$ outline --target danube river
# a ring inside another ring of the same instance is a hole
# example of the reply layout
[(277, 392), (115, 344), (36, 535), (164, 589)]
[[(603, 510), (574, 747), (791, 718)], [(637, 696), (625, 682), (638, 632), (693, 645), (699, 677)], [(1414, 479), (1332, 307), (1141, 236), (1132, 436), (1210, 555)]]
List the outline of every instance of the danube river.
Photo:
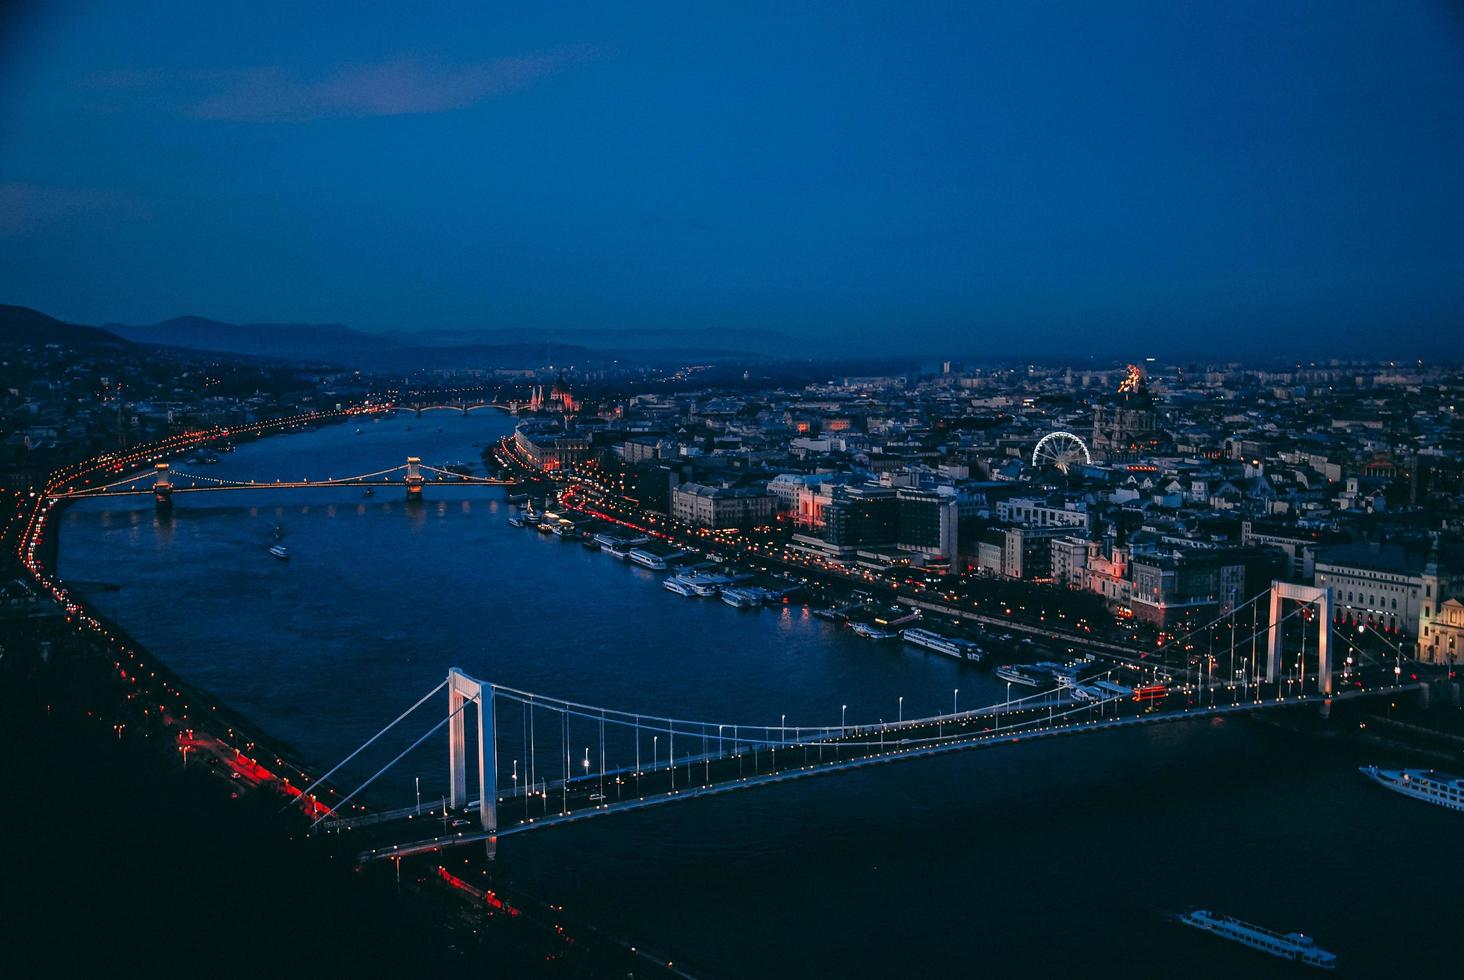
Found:
[[(1200, 904), (1283, 930), (1304, 929), (1340, 955), (1346, 975), (1455, 975), (1460, 958), (1460, 816), (1378, 790), (1354, 771), (1360, 762), (1398, 762), (1231, 719), (1046, 742), (898, 764), (678, 804), (505, 839), (499, 854), (541, 896), (677, 956), (689, 969), (717, 976), (1163, 975), (1271, 974), (1273, 963), (1163, 922), (1162, 913)], [(665, 592), (659, 575), (509, 524), (503, 489), (429, 484), (423, 505), (408, 507), (395, 490), (344, 489), (179, 495), (171, 518), (159, 519), (149, 497), (85, 501), (61, 515), (60, 573), (191, 683), (209, 690), (324, 769), (440, 681), (448, 666), (525, 690), (633, 711), (752, 724), (837, 724), (845, 703), (850, 724), (905, 717), (948, 711), (957, 688), (962, 708), (1003, 699), (1006, 686), (982, 671), (901, 645), (866, 642), (796, 606), (749, 612)], [(382, 470), (416, 454), (429, 463), (479, 462), (481, 450), (512, 427), (504, 415), (436, 412), (271, 438), (245, 445), (213, 466), (179, 463), (180, 468), (228, 478), (319, 478)], [(380, 786), (389, 803), (410, 804), (418, 775), (426, 800), (445, 791), (445, 761), (434, 744)], [(285, 563), (267, 555), (278, 526), (294, 557)]]

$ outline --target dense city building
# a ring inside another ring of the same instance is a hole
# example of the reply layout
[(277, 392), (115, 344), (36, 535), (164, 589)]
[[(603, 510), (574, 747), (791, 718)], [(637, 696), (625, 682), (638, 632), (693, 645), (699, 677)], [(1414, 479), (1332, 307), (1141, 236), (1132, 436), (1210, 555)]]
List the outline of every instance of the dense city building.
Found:
[(689, 482), (676, 487), (672, 492), (671, 514), (675, 519), (697, 527), (717, 529), (757, 527), (771, 522), (774, 509), (774, 497), (763, 487), (756, 486), (738, 487), (721, 487)]

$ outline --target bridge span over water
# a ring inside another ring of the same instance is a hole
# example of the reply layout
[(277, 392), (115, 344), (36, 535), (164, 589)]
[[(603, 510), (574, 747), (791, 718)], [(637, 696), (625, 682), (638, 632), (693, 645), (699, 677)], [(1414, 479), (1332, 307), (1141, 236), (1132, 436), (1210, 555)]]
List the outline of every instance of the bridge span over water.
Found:
[[(356, 836), (365, 860), (401, 857), (626, 812), (822, 775), (958, 752), (1191, 720), (1313, 706), (1327, 713), (1334, 702), (1399, 694), (1422, 686), (1402, 679), (1398, 663), (1333, 665), (1329, 592), (1278, 582), (1224, 617), (1231, 620), (1248, 605), (1268, 600), (1272, 616), (1258, 632), (1240, 640), (1257, 651), (1244, 670), (1216, 680), (1212, 661), (1167, 677), (1163, 684), (1133, 680), (1143, 668), (1113, 660), (1085, 664), (1077, 678), (1019, 698), (963, 709), (953, 700), (951, 712), (915, 718), (903, 718), (903, 698), (896, 718), (849, 724), (842, 709), (838, 724), (734, 723), (637, 713), (557, 698), (475, 678), (454, 667), (442, 682), (316, 781), (308, 799), (406, 719), (446, 691), (447, 710), (431, 727), (314, 819), (315, 830)], [(351, 801), (445, 728), (448, 753), (449, 795), (399, 808), (353, 815)], [(441, 819), (441, 832), (422, 837), (416, 829)], [(1300, 644), (1286, 624), (1299, 616)], [(1314, 627), (1316, 639), (1307, 651), (1307, 634)], [(1108, 689), (1090, 683), (1107, 678)]]
[(165, 462), (156, 463), (154, 468), (131, 474), (101, 485), (76, 487), (50, 493), (47, 498), (54, 501), (123, 496), (153, 496), (160, 506), (168, 506), (176, 494), (242, 492), (268, 490), (349, 487), (363, 488), (394, 487), (402, 489), (409, 497), (419, 497), (430, 480), (451, 482), (456, 484), (498, 486), (515, 484), (512, 479), (474, 475), (424, 464), (419, 457), (412, 456), (400, 465), (368, 473), (312, 479), (267, 478), (241, 479), (217, 477), (180, 471)]

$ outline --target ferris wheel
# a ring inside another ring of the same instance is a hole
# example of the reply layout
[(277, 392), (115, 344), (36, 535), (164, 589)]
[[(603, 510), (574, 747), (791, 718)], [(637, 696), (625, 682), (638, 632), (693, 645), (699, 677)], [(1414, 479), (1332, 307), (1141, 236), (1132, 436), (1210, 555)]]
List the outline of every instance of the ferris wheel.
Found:
[(1053, 467), (1066, 474), (1073, 465), (1091, 464), (1091, 456), (1085, 443), (1075, 434), (1064, 431), (1055, 431), (1041, 438), (1033, 450), (1032, 463), (1034, 467)]

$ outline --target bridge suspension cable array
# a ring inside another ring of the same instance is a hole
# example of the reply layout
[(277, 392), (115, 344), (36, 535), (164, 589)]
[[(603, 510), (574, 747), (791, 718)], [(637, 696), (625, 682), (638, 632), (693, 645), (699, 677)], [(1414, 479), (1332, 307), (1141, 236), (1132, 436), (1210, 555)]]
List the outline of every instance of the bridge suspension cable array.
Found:
[[(450, 785), (442, 803), (443, 835), (415, 842), (382, 844), (366, 852), (368, 857), (397, 856), (561, 824), (569, 821), (829, 772), (1033, 739), (1310, 703), (1320, 704), (1400, 690), (1398, 683), (1332, 693), (1331, 667), (1319, 639), (1317, 670), (1310, 689), (1304, 663), (1294, 676), (1281, 677), (1279, 656), (1268, 657), (1266, 677), (1257, 672), (1206, 682), (1198, 670), (1193, 683), (1157, 688), (1161, 697), (1143, 698), (1120, 685), (1101, 697), (1089, 683), (1134, 666), (1122, 663), (1097, 667), (1073, 684), (1090, 692), (1084, 701), (1062, 686), (969, 709), (870, 723), (789, 725), (785, 715), (772, 722), (718, 722), (608, 708), (478, 680), (454, 668), (445, 681), (316, 781), (314, 790), (446, 686), (450, 710), (433, 727), (349, 792), (315, 823), (328, 832), (367, 831), (436, 811), (433, 803), (355, 816), (345, 806), (447, 725)], [(1295, 607), (1271, 621), (1254, 614), (1254, 629), (1244, 640), (1280, 638), (1289, 622), (1325, 605), (1327, 597), (1302, 594)], [(1262, 593), (1179, 640), (1183, 641), (1260, 603)], [(470, 751), (478, 758), (478, 796), (470, 800), (467, 776)], [(452, 831), (447, 817), (457, 814), (453, 827), (467, 825), (465, 814), (477, 808), (479, 829)], [(478, 708), (476, 739), (465, 730), (464, 713), (470, 703)], [(1289, 594), (1294, 588), (1276, 582), (1269, 591), (1276, 609), (1278, 589)], [(1318, 615), (1319, 638), (1329, 637), (1330, 621)], [(1301, 658), (1311, 655), (1302, 641)]]
[[(135, 473), (99, 486), (78, 488), (51, 493), (50, 497), (57, 500), (96, 497), (155, 495), (160, 501), (177, 494), (230, 491), (250, 491), (342, 487), (401, 486), (411, 493), (418, 493), (426, 481), (422, 473), (431, 473), (440, 481), (458, 484), (499, 486), (513, 484), (513, 480), (474, 475), (424, 464), (416, 457), (410, 457), (405, 463), (371, 472), (342, 477), (306, 478), (296, 480), (276, 479), (239, 479), (197, 474), (174, 469), (167, 463), (157, 464), (152, 470)], [(403, 474), (400, 479), (391, 479), (397, 473)], [(177, 481), (188, 481), (183, 486)]]

